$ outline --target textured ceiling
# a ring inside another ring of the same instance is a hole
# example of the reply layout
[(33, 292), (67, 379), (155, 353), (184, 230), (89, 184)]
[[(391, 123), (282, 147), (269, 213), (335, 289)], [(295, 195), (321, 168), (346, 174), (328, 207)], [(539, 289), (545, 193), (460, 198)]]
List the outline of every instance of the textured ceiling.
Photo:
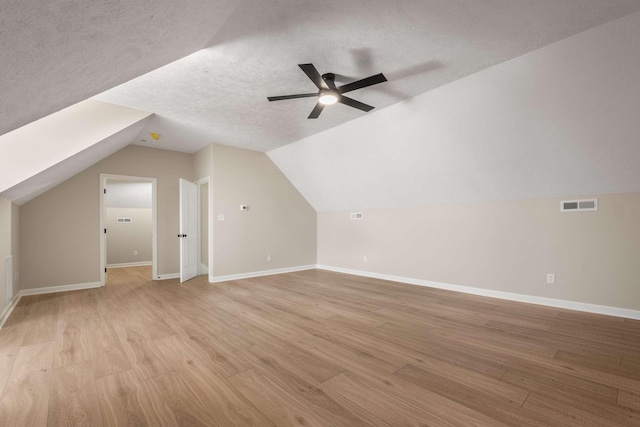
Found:
[[(381, 72), (385, 73), (390, 82), (350, 93), (353, 98), (377, 107), (370, 115), (383, 108), (582, 31), (640, 9), (639, 0), (486, 0), (413, 0), (403, 1), (371, 0), (279, 1), (247, 0), (241, 3), (205, 49), (98, 95), (98, 99), (157, 113), (138, 140), (141, 145), (191, 152), (213, 142), (264, 151), (290, 143), (363, 116), (363, 112), (341, 105), (326, 108), (318, 120), (306, 120), (316, 100), (310, 98), (268, 103), (266, 96), (313, 92), (315, 87), (296, 65), (300, 63), (313, 62), (321, 73), (334, 72), (340, 84)], [(161, 133), (162, 139), (156, 142), (146, 136), (150, 132)]]
[[(305, 0), (188, 0), (178, 3), (165, 0), (111, 0), (97, 3), (71, 0), (0, 2), (0, 136), (89, 97), (155, 114), (137, 125), (121, 128), (112, 136), (84, 151), (72, 150), (65, 138), (50, 141), (57, 154), (68, 153), (67, 159), (43, 171), (10, 188), (12, 200), (26, 200), (104, 157), (127, 142), (190, 153), (214, 142), (266, 152), (340, 127), (340, 138), (362, 143), (360, 128), (342, 127), (359, 118), (384, 121), (386, 108), (405, 100), (404, 105), (418, 104), (417, 96), (578, 33), (640, 10), (640, 0), (404, 0), (326, 0), (321, 2)], [(306, 120), (315, 102), (313, 98), (269, 103), (266, 96), (314, 91), (314, 87), (296, 64), (313, 62), (321, 73), (334, 72), (339, 85), (383, 71), (390, 82), (352, 92), (352, 97), (378, 108), (369, 114), (341, 105), (326, 108), (318, 120)], [(414, 123), (425, 119), (412, 108), (381, 133), (394, 140), (398, 135), (392, 131), (408, 118)], [(31, 166), (29, 154), (12, 160)], [(406, 160), (398, 157), (397, 168), (406, 172)], [(150, 131), (162, 134), (158, 142), (149, 137)], [(352, 159), (354, 164), (363, 152), (358, 150)], [(80, 118), (75, 128), (88, 124)], [(319, 176), (332, 173), (329, 166)]]
[(110, 0), (101, 2), (76, 0), (21, 0), (0, 2), (0, 135), (76, 103), (112, 87), (192, 53), (207, 45), (241, 0)]
[[(640, 11), (451, 83), (375, 113), (269, 152), (269, 156), (318, 212), (425, 206), (431, 204), (466, 203), (591, 195), (640, 191), (640, 119)], [(605, 209), (622, 209), (611, 205)], [(627, 215), (639, 215), (628, 210)]]

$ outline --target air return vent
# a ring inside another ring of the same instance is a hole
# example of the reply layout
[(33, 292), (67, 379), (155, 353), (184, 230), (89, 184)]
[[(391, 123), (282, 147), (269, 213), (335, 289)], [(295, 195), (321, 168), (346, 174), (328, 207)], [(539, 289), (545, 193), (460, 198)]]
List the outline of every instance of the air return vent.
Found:
[(598, 211), (598, 199), (584, 199), (582, 200), (573, 200), (561, 201), (561, 211), (564, 212), (591, 211)]
[(132, 222), (132, 218), (130, 217), (118, 217), (117, 219), (117, 223), (130, 223)]
[(353, 220), (360, 220), (363, 218), (363, 214), (360, 212), (354, 212), (350, 213), (350, 219)]

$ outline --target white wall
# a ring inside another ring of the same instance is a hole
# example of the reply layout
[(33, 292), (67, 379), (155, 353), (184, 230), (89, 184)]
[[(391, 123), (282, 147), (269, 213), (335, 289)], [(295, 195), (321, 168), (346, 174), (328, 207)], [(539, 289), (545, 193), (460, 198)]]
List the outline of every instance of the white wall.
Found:
[(638, 117), (640, 109), (640, 45), (640, 12), (585, 32), (385, 109), (373, 112), (343, 125), (267, 153), (318, 212), (364, 209), (421, 206), (433, 204), (518, 200), (592, 193), (615, 193), (640, 191), (640, 121)]
[[(639, 266), (640, 238), (638, 223), (640, 216), (640, 54), (640, 13), (635, 13), (338, 127), (267, 153), (318, 211), (318, 263), (324, 265), (484, 289), (640, 310)], [(599, 212), (560, 214), (558, 197), (597, 194), (602, 204)], [(348, 220), (349, 211), (364, 211), (362, 222)], [(546, 273), (557, 273), (557, 285), (546, 285)]]

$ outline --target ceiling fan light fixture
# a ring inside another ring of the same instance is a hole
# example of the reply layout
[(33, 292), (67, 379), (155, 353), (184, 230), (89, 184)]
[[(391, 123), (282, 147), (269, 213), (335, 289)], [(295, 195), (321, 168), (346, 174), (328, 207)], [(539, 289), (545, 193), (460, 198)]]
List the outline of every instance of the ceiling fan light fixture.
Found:
[(338, 99), (338, 95), (333, 91), (324, 91), (320, 92), (318, 100), (321, 104), (326, 105), (331, 105), (336, 103)]

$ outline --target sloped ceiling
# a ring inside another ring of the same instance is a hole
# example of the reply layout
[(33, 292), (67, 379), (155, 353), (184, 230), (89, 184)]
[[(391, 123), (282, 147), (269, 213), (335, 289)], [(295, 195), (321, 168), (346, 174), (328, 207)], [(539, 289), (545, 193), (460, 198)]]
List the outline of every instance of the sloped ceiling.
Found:
[(130, 144), (131, 140), (140, 132), (151, 113), (90, 99), (69, 107), (4, 135), (0, 136), (0, 196), (21, 204), (51, 188), (118, 150)]
[(423, 206), (433, 204), (483, 202), (640, 191), (640, 54), (640, 12), (633, 14), (462, 79), (383, 110), (267, 153), (316, 210), (320, 212)]
[[(28, 183), (13, 185), (14, 197), (25, 200), (65, 176), (61, 171), (86, 167), (112, 151), (114, 139), (155, 147), (192, 153), (212, 142), (268, 152), (292, 144), (291, 156), (299, 156), (299, 165), (306, 164), (308, 153), (294, 151), (312, 141), (320, 141), (335, 154), (344, 148), (334, 143), (347, 139), (362, 144), (369, 129), (379, 130), (370, 140), (378, 142), (381, 135), (412, 140), (422, 131), (414, 125), (441, 119), (439, 132), (458, 132), (461, 111), (473, 118), (476, 111), (456, 110), (470, 101), (461, 95), (458, 103), (425, 105), (423, 100), (437, 99), (438, 89), (483, 70), (640, 10), (640, 0), (457, 0), (352, 0), (273, 0), (189, 0), (182, 2), (140, 0), (100, 2), (26, 0), (0, 3), (0, 94), (0, 136), (93, 95), (98, 100), (153, 113), (135, 137), (131, 126), (120, 127), (119, 133), (88, 150), (69, 152), (58, 168), (29, 172)], [(366, 114), (339, 104), (326, 109), (318, 120), (306, 120), (315, 101), (311, 98), (269, 103), (266, 96), (313, 91), (314, 87), (296, 64), (313, 62), (321, 72), (335, 72), (339, 83), (347, 83), (383, 71), (390, 82), (353, 92), (353, 98), (377, 107)], [(302, 189), (313, 180), (326, 178), (343, 192), (350, 186), (340, 187), (338, 163), (322, 165), (323, 152), (318, 154), (319, 163), (310, 165), (319, 174), (313, 179), (278, 161), (291, 180)], [(385, 156), (394, 160), (398, 175), (407, 174), (418, 153), (399, 147)], [(327, 188), (314, 184), (303, 190), (310, 200), (326, 194)], [(364, 144), (350, 154), (351, 160), (341, 167), (348, 168), (373, 146)], [(321, 210), (348, 206), (335, 198), (313, 204)], [(470, 168), (458, 172), (472, 184), (472, 171), (483, 166), (468, 160)], [(445, 180), (431, 182), (443, 192), (454, 187)], [(514, 167), (513, 174), (489, 174), (490, 179), (518, 177)], [(59, 139), (53, 146), (65, 153), (67, 142)], [(530, 158), (541, 162), (546, 158), (535, 151)], [(149, 137), (150, 131), (162, 134), (158, 142)], [(402, 191), (419, 194), (421, 190), (408, 186)], [(460, 147), (455, 153), (464, 159), (468, 152)], [(520, 129), (537, 125), (523, 119)], [(564, 90), (575, 83), (570, 81), (555, 88)], [(509, 81), (493, 83), (510, 89)], [(478, 112), (486, 110), (483, 104), (475, 104)], [(29, 158), (12, 159), (25, 165)], [(436, 193), (424, 200), (440, 200)], [(343, 197), (355, 204), (347, 191)], [(363, 199), (357, 206), (372, 205)], [(549, 163), (535, 163), (543, 170)], [(441, 164), (456, 161), (445, 157)], [(445, 153), (429, 152), (434, 157)]]
[[(341, 105), (326, 108), (318, 120), (306, 120), (316, 101), (312, 98), (269, 103), (266, 96), (313, 92), (315, 87), (296, 65), (300, 63), (313, 62), (320, 72), (334, 72), (341, 84), (382, 72), (389, 78), (389, 82), (350, 93), (353, 98), (375, 106), (377, 111), (486, 68), (640, 9), (639, 0), (500, 0), (478, 1), (409, 0), (403, 1), (375, 0), (276, 1), (244, 0), (217, 34), (208, 48), (98, 95), (98, 99), (157, 113), (145, 131), (163, 134), (161, 140), (155, 143), (143, 134), (137, 143), (161, 148), (193, 151), (213, 142), (264, 151), (285, 145), (363, 116), (361, 111)], [(174, 124), (193, 129), (185, 134), (175, 132)]]
[(113, 0), (100, 2), (76, 0), (22, 0), (0, 2), (0, 63), (3, 71), (0, 80), (0, 135), (76, 103), (205, 47), (241, 0)]

